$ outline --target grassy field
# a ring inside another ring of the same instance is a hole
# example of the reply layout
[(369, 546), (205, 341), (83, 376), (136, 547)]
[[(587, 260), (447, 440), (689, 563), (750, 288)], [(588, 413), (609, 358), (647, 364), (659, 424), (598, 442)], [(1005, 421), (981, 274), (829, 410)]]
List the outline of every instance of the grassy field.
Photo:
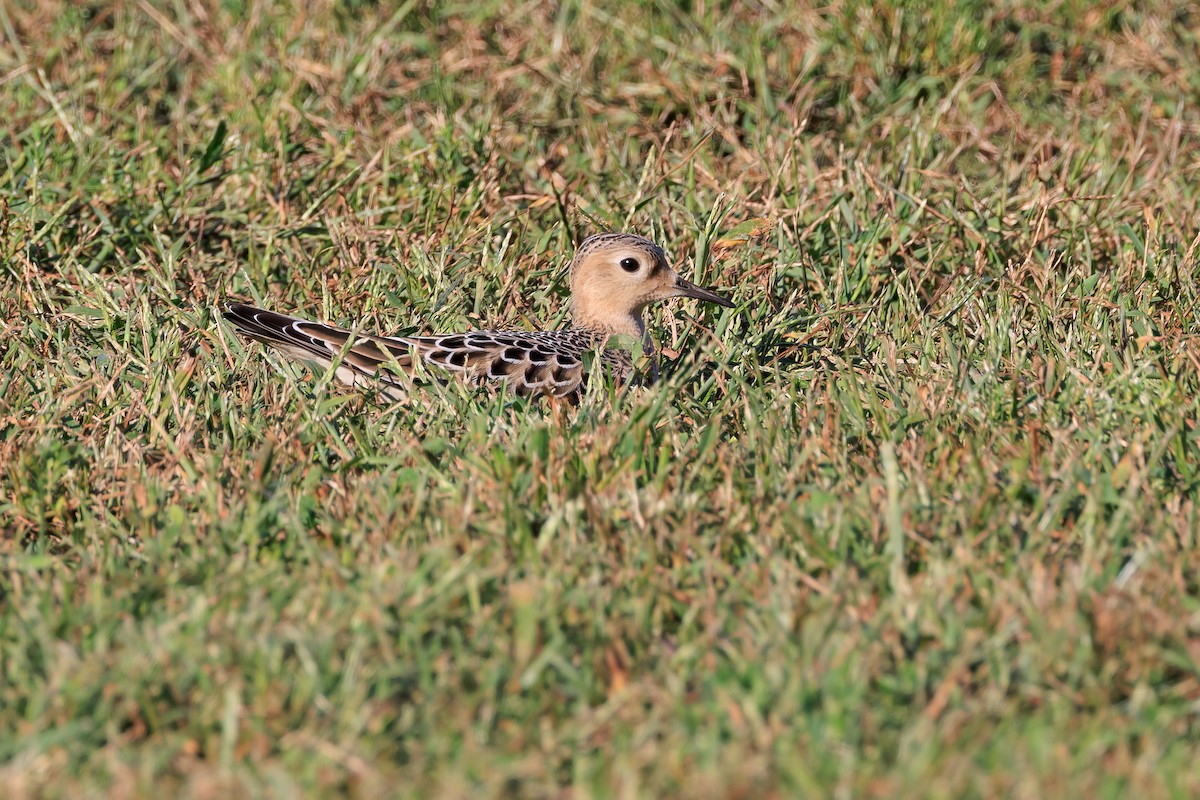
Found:
[[(0, 792), (5, 798), (106, 796), (757, 797), (1193, 797), (1200, 793), (1200, 325), (1200, 6), (1194, 3), (711, 3), (401, 3), (259, 0), (18, 1), (0, 5)], [(659, 240), (685, 275), (735, 298), (735, 311), (681, 301), (653, 314), (652, 329), (674, 362), (659, 385), (626, 392), (600, 386), (571, 411), (451, 384), (391, 406), (238, 342), (214, 310), (227, 297), (390, 333), (560, 325), (566, 317), (564, 269), (575, 241), (605, 227)]]

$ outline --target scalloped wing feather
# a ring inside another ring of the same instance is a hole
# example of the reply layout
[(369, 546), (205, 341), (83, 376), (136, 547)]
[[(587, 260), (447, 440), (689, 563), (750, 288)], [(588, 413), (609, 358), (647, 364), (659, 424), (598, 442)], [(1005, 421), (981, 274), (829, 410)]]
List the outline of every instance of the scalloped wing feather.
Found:
[[(414, 354), (427, 364), (461, 376), (476, 383), (504, 380), (517, 395), (575, 396), (586, 382), (583, 354), (602, 344), (604, 336), (578, 328), (560, 331), (490, 331), (411, 337), (386, 337), (366, 335), (241, 304), (230, 304), (224, 314), (240, 333), (296, 358), (315, 363), (326, 370), (344, 352), (335, 375), (347, 385), (368, 385), (378, 381), (380, 390), (393, 401), (403, 397), (412, 371)], [(605, 367), (622, 380), (633, 370), (627, 353), (605, 350), (600, 357)]]

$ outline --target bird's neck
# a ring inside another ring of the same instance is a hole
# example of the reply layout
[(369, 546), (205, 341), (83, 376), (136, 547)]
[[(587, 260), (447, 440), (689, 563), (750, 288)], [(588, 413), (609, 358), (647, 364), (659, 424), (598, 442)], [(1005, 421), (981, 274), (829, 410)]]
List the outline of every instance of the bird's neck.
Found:
[(586, 330), (604, 339), (615, 336), (629, 337), (642, 343), (643, 351), (647, 354), (654, 353), (654, 344), (639, 310), (633, 311), (626, 315), (614, 317), (608, 316), (601, 318), (583, 312), (575, 306), (572, 310), (572, 322), (574, 328)]
[(604, 334), (630, 336), (641, 338), (645, 333), (646, 327), (641, 315), (641, 309), (632, 310), (625, 314), (616, 314), (608, 313), (600, 314), (592, 313), (578, 304), (573, 304), (571, 309), (573, 326), (577, 328), (589, 330)]

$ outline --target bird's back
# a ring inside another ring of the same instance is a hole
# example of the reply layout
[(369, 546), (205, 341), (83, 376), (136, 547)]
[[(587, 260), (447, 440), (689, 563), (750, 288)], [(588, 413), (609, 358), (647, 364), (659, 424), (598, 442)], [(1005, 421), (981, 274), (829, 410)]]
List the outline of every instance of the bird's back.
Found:
[(380, 381), (385, 394), (396, 399), (404, 395), (417, 360), (458, 375), (476, 384), (501, 379), (517, 394), (565, 397), (577, 394), (586, 384), (587, 352), (599, 350), (597, 362), (622, 381), (632, 374), (632, 359), (628, 351), (604, 347), (607, 335), (578, 327), (554, 331), (479, 331), (438, 335), (385, 337), (367, 335), (237, 303), (227, 306), (225, 316), (239, 332), (294, 357), (313, 362), (326, 369), (336, 362), (338, 379), (352, 385)]

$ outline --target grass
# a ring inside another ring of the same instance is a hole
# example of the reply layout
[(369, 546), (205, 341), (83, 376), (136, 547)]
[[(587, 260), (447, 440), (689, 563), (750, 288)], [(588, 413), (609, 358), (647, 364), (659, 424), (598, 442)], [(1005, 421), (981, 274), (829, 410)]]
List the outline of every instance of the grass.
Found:
[[(778, 797), (1193, 796), (1200, 791), (1199, 308), (1200, 67), (1195, 6), (1164, 3), (649, 3), (124, 2), (0, 4), (0, 530), (0, 783), (6, 797), (285, 796)], [(661, 345), (680, 356), (664, 382), (626, 394), (601, 386), (572, 412), (450, 384), (391, 407), (238, 343), (213, 310), (227, 296), (389, 332), (556, 325), (565, 319), (563, 268), (574, 240), (601, 227), (634, 230), (664, 243), (687, 275), (735, 297), (736, 311), (679, 303), (653, 317)]]

